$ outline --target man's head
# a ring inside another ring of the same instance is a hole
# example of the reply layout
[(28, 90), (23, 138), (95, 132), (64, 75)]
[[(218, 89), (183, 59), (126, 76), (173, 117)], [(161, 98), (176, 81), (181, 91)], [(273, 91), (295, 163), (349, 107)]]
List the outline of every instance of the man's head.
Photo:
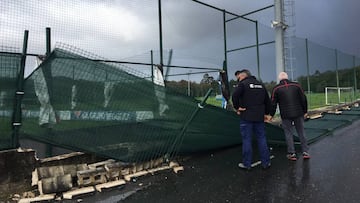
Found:
[(238, 80), (241, 81), (246, 78), (250, 76), (251, 76), (251, 72), (250, 71), (246, 69), (241, 69), (243, 70), (237, 71), (236, 70), (235, 75)]
[(278, 76), (279, 81), (286, 79), (288, 79), (288, 74), (285, 72), (280, 72)]

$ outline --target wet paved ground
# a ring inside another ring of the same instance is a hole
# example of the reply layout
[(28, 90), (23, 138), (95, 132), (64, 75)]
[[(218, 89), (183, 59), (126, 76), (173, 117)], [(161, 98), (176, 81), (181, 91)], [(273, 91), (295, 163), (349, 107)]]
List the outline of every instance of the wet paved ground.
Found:
[(299, 159), (295, 162), (286, 160), (286, 148), (272, 145), (274, 158), (270, 169), (262, 170), (260, 166), (248, 172), (242, 170), (237, 167), (238, 162), (241, 161), (241, 151), (240, 147), (194, 156), (181, 163), (186, 168), (180, 175), (172, 172), (163, 172), (155, 176), (139, 178), (135, 183), (127, 184), (123, 189), (117, 189), (103, 193), (98, 193), (93, 196), (84, 198), (82, 202), (124, 202), (128, 203), (143, 202), (262, 202), (327, 202), (360, 202), (360, 120), (350, 126), (343, 128), (311, 145), (310, 150), (312, 158), (308, 160)]

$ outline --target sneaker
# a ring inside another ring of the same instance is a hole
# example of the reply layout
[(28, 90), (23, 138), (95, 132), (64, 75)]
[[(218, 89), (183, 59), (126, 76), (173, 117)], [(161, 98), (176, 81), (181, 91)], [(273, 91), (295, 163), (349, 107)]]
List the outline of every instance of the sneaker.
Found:
[(242, 163), (240, 163), (238, 164), (239, 168), (246, 170), (248, 170), (248, 172), (251, 168), (252, 167), (247, 167)]
[(287, 158), (292, 161), (296, 161), (297, 159), (296, 154), (294, 153), (289, 153), (288, 155), (287, 153)]
[(310, 156), (308, 152), (303, 152), (303, 159), (310, 159)]

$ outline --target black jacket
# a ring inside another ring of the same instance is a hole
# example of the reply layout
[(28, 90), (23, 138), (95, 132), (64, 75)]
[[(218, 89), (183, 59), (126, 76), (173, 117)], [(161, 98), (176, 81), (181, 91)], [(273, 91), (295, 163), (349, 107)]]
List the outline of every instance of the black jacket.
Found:
[(270, 104), (270, 99), (265, 86), (254, 77), (251, 76), (244, 79), (239, 83), (232, 96), (232, 100), (234, 108), (238, 109), (239, 107), (246, 108), (246, 110), (241, 112), (240, 116), (242, 120), (253, 121), (264, 121), (264, 115), (269, 114), (270, 108), (271, 102)]
[(307, 111), (307, 100), (303, 90), (299, 83), (293, 82), (286, 79), (281, 80), (279, 84), (275, 86), (272, 92), (271, 97), (272, 109), (271, 107), (270, 115), (274, 115), (276, 111), (277, 105), (278, 103), (279, 105), (281, 118), (296, 118), (304, 115)]

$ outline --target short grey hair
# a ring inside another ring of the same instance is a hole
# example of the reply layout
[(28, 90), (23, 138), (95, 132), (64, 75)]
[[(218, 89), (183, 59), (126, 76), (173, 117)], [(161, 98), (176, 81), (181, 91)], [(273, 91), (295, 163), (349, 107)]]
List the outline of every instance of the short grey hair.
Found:
[(288, 74), (285, 72), (280, 72), (278, 76), (278, 79), (281, 80), (288, 79)]

